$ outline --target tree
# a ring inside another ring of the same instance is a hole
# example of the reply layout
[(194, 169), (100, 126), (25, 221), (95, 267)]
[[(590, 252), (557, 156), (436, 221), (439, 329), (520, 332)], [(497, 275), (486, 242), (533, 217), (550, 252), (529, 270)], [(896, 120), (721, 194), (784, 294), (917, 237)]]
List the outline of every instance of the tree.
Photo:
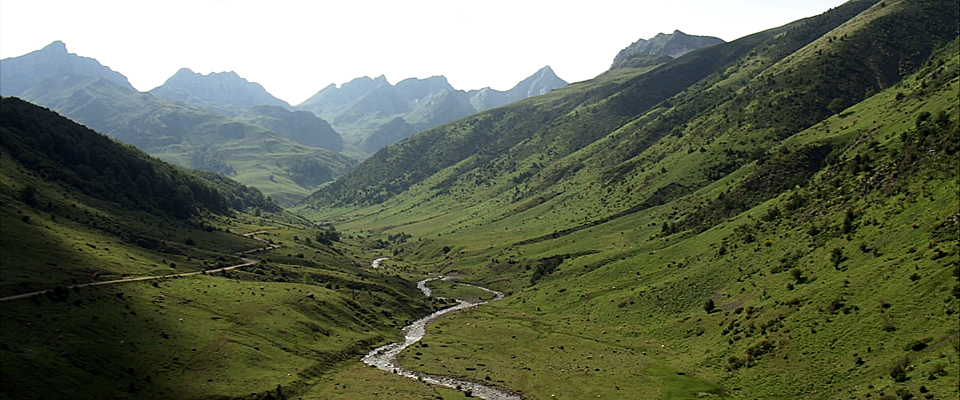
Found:
[(335, 242), (340, 242), (340, 235), (333, 226), (331, 226), (324, 229), (317, 233), (316, 238), (317, 241), (328, 246), (332, 245), (334, 241)]
[(831, 101), (827, 107), (829, 111), (833, 114), (838, 114), (846, 108), (844, 100), (841, 98), (836, 98)]
[(835, 269), (840, 269), (840, 264), (847, 258), (843, 255), (843, 251), (841, 247), (836, 247), (831, 250), (830, 261), (833, 265)]
[(710, 314), (711, 313), (715, 310), (715, 304), (713, 300), (709, 298), (704, 302), (704, 305), (703, 307), (706, 312), (706, 313)]

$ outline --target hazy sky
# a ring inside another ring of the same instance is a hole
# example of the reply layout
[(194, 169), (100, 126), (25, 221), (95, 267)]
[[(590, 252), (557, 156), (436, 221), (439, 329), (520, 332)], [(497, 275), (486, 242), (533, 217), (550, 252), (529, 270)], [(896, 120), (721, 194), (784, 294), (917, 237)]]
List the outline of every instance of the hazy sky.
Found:
[(20, 56), (57, 40), (65, 41), (69, 52), (93, 58), (128, 77), (137, 90), (146, 91), (160, 85), (183, 66), (199, 73), (234, 71), (247, 80), (260, 83), (273, 95), (296, 105), (331, 83), (341, 84), (356, 77), (385, 75), (392, 84), (409, 77), (445, 75), (455, 88), (469, 90), (488, 86), (504, 91), (547, 64), (568, 83), (589, 79), (605, 71), (618, 51), (639, 39), (680, 30), (688, 34), (716, 36), (727, 41), (820, 13), (845, 2), (841, 0), (647, 0), (534, 1), (514, 0), (452, 1), (375, 1), (353, 0), (323, 1), (169, 0), (165, 1), (39, 0), (0, 0), (0, 58)]

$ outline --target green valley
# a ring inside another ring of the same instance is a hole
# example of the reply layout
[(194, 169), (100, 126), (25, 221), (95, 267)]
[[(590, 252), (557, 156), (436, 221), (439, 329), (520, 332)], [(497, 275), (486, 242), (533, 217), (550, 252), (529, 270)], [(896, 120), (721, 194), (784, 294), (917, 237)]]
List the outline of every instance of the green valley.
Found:
[[(403, 364), (426, 372), (492, 383), (521, 392), (525, 398), (694, 398), (698, 397), (771, 398), (955, 397), (960, 349), (958, 262), (960, 193), (957, 24), (950, 14), (957, 2), (851, 1), (825, 14), (694, 52), (656, 68), (618, 69), (589, 81), (437, 128), (380, 151), (347, 176), (313, 194), (298, 208), (304, 215), (336, 223), (346, 231), (360, 230), (412, 237), (394, 248), (395, 261), (425, 271), (441, 270), (511, 294), (507, 299), (439, 322), (424, 341), (430, 345), (400, 354)], [(912, 29), (921, 29), (924, 40), (913, 40)]]
[[(445, 78), (413, 79), (394, 86), (369, 78), (320, 91), (309, 104), (327, 106), (329, 124), (303, 111), (291, 111), (280, 105), (250, 107), (231, 116), (125, 89), (104, 77), (56, 83), (48, 102), (64, 105), (91, 95), (85, 107), (61, 109), (63, 116), (16, 98), (3, 97), (0, 112), (0, 251), (0, 394), (9, 398), (282, 399), (448, 399), (487, 396), (465, 387), (477, 383), (526, 399), (947, 399), (960, 397), (960, 28), (958, 0), (851, 0), (826, 12), (728, 42), (708, 37), (693, 51), (669, 40), (691, 37), (679, 32), (632, 44), (599, 76), (427, 129), (430, 118), (461, 113), (424, 113), (418, 126), (410, 110), (452, 109), (409, 99), (433, 86), (449, 87)], [(97, 110), (126, 107), (147, 112), (115, 112), (113, 120), (87, 124), (110, 137), (69, 121)], [(364, 355), (394, 355), (380, 347), (399, 340), (397, 364), (364, 365)], [(472, 304), (431, 321), (424, 332), (412, 322), (461, 302)], [(333, 102), (365, 84), (380, 88), (343, 104)], [(180, 138), (164, 128), (194, 126), (204, 134)], [(339, 123), (357, 130), (346, 142), (335, 140)], [(396, 113), (358, 113), (361, 106), (397, 107)], [(391, 143), (357, 164), (344, 153), (361, 154)], [(94, 286), (77, 285), (134, 277), (151, 279)], [(154, 142), (133, 142), (145, 126)], [(454, 384), (428, 385), (429, 377), (443, 377)], [(215, 155), (192, 160), (206, 144)]]

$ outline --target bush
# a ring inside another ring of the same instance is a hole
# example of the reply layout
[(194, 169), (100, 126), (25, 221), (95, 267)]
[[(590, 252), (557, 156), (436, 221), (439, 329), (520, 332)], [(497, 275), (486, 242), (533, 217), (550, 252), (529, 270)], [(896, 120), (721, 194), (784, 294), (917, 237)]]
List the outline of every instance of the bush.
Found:
[(794, 279), (797, 284), (802, 284), (806, 282), (807, 278), (803, 276), (802, 272), (799, 268), (794, 268), (790, 270), (791, 276)]
[(735, 356), (730, 356), (727, 361), (727, 366), (725, 367), (729, 370), (734, 370), (738, 369), (744, 365), (744, 361)]
[(909, 361), (906, 357), (904, 359), (895, 364), (890, 371), (889, 376), (896, 382), (905, 382), (910, 379), (907, 375), (907, 368), (909, 365)]
[(910, 400), (915, 396), (908, 389), (904, 388), (898, 388), (896, 392), (900, 399), (905, 400)]
[(838, 270), (840, 269), (840, 264), (847, 259), (843, 254), (843, 250), (839, 247), (836, 247), (831, 250), (830, 257), (830, 261), (834, 268)]
[(715, 304), (713, 300), (708, 298), (704, 303), (704, 311), (709, 314), (713, 312), (715, 309)]

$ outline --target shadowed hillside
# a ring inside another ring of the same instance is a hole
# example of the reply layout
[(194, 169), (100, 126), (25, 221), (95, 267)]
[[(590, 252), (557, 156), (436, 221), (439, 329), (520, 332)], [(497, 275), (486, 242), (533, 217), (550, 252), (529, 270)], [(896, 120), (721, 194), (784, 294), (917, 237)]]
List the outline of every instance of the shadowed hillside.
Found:
[[(184, 170), (156, 159), (40, 107), (15, 98), (1, 98), (0, 103), (0, 259), (0, 355), (1, 397), (21, 399), (75, 398), (80, 399), (125, 398), (152, 399), (189, 398), (278, 398), (303, 395), (326, 383), (337, 369), (393, 336), (404, 322), (444, 306), (444, 300), (424, 300), (408, 274), (376, 272), (355, 262), (368, 243), (340, 236), (332, 226), (320, 227), (279, 209), (259, 192), (213, 173)], [(137, 281), (109, 282), (127, 278), (149, 278)], [(23, 299), (9, 296), (34, 293)], [(240, 265), (227, 272), (218, 269)]]

